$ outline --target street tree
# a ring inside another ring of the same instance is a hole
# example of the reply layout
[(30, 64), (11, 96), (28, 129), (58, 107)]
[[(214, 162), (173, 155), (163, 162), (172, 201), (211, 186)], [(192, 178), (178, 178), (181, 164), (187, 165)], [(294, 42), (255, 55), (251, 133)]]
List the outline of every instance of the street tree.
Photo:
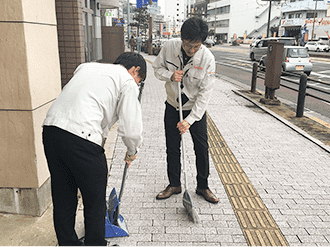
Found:
[(146, 36), (146, 31), (149, 25), (149, 19), (150, 15), (148, 12), (146, 7), (140, 7), (142, 8), (135, 9), (135, 14), (133, 18), (134, 21), (137, 21), (131, 24), (131, 26), (133, 26), (137, 27), (138, 31), (139, 34), (140, 32), (140, 27), (144, 32), (144, 36)]

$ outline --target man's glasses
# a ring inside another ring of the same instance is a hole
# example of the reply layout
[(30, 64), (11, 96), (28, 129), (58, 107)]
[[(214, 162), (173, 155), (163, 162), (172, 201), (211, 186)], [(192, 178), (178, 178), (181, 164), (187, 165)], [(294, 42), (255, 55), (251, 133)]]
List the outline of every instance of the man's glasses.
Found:
[(183, 46), (189, 50), (195, 49), (193, 50), (199, 50), (201, 46), (201, 42), (193, 42), (195, 43), (191, 42), (188, 42), (184, 40), (183, 39), (182, 44)]

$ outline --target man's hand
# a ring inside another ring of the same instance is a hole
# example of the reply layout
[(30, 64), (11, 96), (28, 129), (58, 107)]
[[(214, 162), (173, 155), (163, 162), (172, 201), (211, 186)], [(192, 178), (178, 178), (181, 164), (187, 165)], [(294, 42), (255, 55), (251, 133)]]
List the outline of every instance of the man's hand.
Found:
[(178, 122), (177, 127), (178, 128), (181, 135), (185, 133), (190, 127), (190, 124), (185, 120), (181, 121), (183, 122)]
[(127, 151), (124, 159), (124, 161), (128, 164), (128, 168), (130, 166), (131, 162), (135, 160), (137, 156), (138, 155), (128, 155)]
[(175, 81), (177, 82), (182, 80), (183, 71), (181, 70), (174, 70), (176, 71), (172, 74), (171, 79), (171, 81)]

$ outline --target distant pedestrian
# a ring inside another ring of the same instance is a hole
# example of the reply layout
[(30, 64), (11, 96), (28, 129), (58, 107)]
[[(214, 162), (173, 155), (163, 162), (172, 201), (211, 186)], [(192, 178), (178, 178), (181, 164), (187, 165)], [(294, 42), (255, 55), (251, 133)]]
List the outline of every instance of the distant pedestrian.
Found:
[(133, 35), (132, 35), (130, 40), (129, 41), (130, 48), (131, 52), (134, 52), (136, 44), (135, 40)]
[(53, 204), (53, 214), (54, 226), (59, 245), (70, 246), (81, 245), (74, 228), (77, 205), (77, 190), (80, 189), (82, 196), (84, 208), (85, 236), (85, 245), (106, 245), (105, 234), (106, 193), (108, 168), (103, 146), (106, 138), (112, 125), (119, 119), (118, 132), (127, 147), (127, 151), (124, 159), (129, 165), (136, 157), (137, 151), (142, 141), (142, 119), (141, 106), (138, 100), (139, 91), (137, 84), (146, 77), (146, 63), (143, 57), (136, 53), (127, 52), (120, 55), (113, 64), (104, 64), (92, 62), (79, 65), (71, 79), (51, 106), (43, 123), (43, 139), (44, 149), (51, 177), (51, 188)]
[(140, 55), (141, 51), (142, 40), (139, 34), (136, 38), (136, 44), (138, 53), (139, 53)]
[[(158, 79), (165, 81), (165, 85), (167, 96), (165, 114), (164, 120), (166, 141), (167, 163), (167, 173), (169, 181), (169, 185), (157, 195), (156, 199), (164, 199), (168, 198), (173, 194), (181, 193), (181, 178), (180, 147), (181, 135), (189, 129), (193, 140), (196, 158), (197, 176), (197, 184), (196, 193), (203, 196), (205, 200), (214, 203), (219, 202), (217, 198), (208, 187), (209, 165), (209, 152), (206, 117), (206, 108), (210, 99), (213, 87), (215, 68), (215, 59), (211, 52), (202, 43), (206, 40), (208, 33), (208, 27), (206, 22), (196, 17), (192, 17), (184, 22), (181, 29), (181, 39), (172, 39), (166, 42), (160, 52), (153, 64), (155, 75)], [(178, 108), (178, 84), (182, 79), (182, 93), (183, 115), (184, 119), (182, 123), (180, 122)]]

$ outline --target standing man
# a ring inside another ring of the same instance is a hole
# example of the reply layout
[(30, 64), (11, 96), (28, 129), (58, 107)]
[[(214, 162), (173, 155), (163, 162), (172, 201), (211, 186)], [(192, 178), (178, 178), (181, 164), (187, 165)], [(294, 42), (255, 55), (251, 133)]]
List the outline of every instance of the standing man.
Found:
[(119, 119), (118, 132), (122, 137), (127, 149), (125, 160), (129, 165), (135, 159), (138, 148), (142, 142), (142, 119), (141, 108), (138, 98), (139, 91), (137, 84), (146, 78), (146, 63), (143, 57), (136, 53), (127, 52), (120, 55), (116, 60), (114, 64), (86, 63), (79, 65), (75, 71), (74, 75), (51, 106), (43, 123), (43, 139), (44, 149), (51, 177), (51, 186), (52, 192), (54, 225), (59, 245), (72, 246), (81, 244), (74, 229), (77, 206), (77, 188), (81, 191), (84, 207), (85, 229), (85, 245), (106, 245), (105, 234), (106, 190), (108, 172), (107, 163), (103, 147), (104, 142), (112, 125)]
[[(189, 129), (193, 140), (196, 158), (197, 176), (197, 184), (196, 193), (204, 197), (204, 199), (212, 203), (218, 203), (218, 199), (208, 187), (209, 165), (209, 154), (206, 117), (206, 108), (210, 99), (213, 88), (214, 75), (215, 71), (215, 60), (212, 54), (202, 43), (208, 37), (208, 25), (200, 18), (193, 17), (186, 20), (182, 26), (181, 31), (181, 39), (172, 39), (166, 42), (153, 64), (155, 75), (158, 79), (165, 81), (165, 85), (167, 96), (165, 114), (164, 120), (165, 126), (167, 161), (167, 173), (169, 181), (169, 185), (157, 195), (156, 199), (164, 199), (168, 198), (173, 194), (178, 194), (182, 192), (180, 179), (181, 175), (180, 148), (181, 135)], [(181, 81), (182, 93), (183, 115), (184, 121), (180, 123), (178, 108), (179, 110), (178, 99), (179, 95), (178, 90), (178, 82)]]
[(139, 34), (138, 34), (136, 38), (136, 42), (137, 48), (138, 53), (140, 54), (141, 50), (142, 40)]
[(132, 35), (129, 41), (130, 48), (131, 52), (134, 52), (135, 48), (135, 40), (133, 35)]

